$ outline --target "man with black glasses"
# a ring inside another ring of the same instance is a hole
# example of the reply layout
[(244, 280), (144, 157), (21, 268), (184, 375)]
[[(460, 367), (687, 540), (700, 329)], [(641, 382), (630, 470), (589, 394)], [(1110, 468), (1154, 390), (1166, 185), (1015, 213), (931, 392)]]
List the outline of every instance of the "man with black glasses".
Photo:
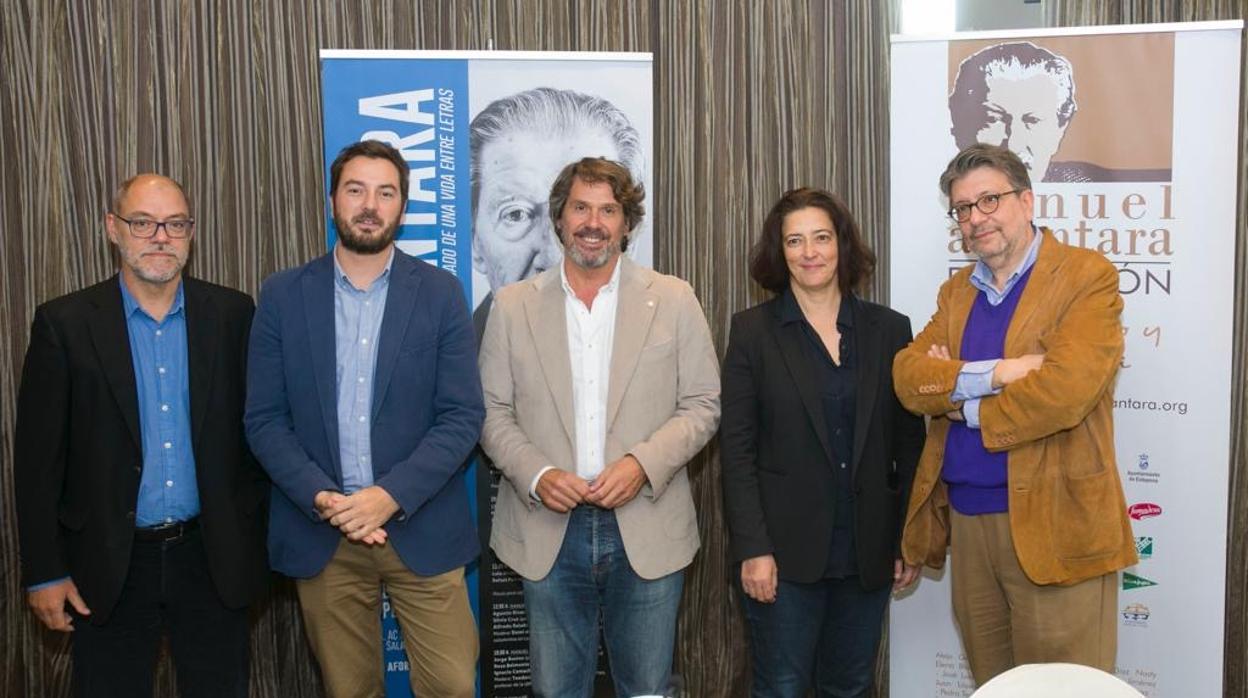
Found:
[(167, 177), (144, 173), (125, 181), (118, 189), (104, 226), (121, 259), (120, 273), (96, 285), (45, 303), (36, 309), (18, 397), (14, 468), (23, 583), (36, 616), (49, 629), (72, 633), (74, 691), (83, 697), (150, 695), (162, 635), (168, 635), (181, 697), (248, 695), (248, 606), (268, 585), (265, 544), (266, 478), (247, 448), (243, 430), (246, 348), (254, 304), (245, 294), (184, 276), (195, 225), (183, 187)]
[(893, 373), (897, 394), (907, 409), (933, 417), (916, 474), (902, 542), (902, 557), (911, 565), (943, 566), (949, 549), (954, 613), (974, 678), (980, 684), (1015, 665), (1066, 661), (1114, 671), (1116, 651), (1117, 571), (1138, 561), (1116, 463), (1113, 430), (1113, 385), (1123, 351), (1118, 275), (1113, 265), (1097, 252), (1065, 245), (1032, 223), (1034, 198), (1026, 165), (1006, 147), (975, 144), (955, 155), (939, 181), (965, 245), (979, 260), (955, 274), (940, 288), (936, 312), (915, 341), (896, 355)]

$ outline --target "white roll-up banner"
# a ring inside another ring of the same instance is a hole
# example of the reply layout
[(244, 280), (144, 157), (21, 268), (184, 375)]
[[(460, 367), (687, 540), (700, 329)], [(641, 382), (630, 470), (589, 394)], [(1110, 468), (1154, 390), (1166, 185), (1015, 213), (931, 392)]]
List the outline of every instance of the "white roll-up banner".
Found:
[[(973, 262), (948, 217), (937, 179), (957, 150), (976, 141), (1007, 145), (1029, 166), (1035, 192), (1035, 223), (1049, 227), (1060, 241), (1102, 252), (1119, 270), (1125, 353), (1115, 390), (1116, 454), (1140, 562), (1119, 574), (1117, 675), (1149, 698), (1213, 698), (1222, 694), (1234, 273), (1242, 21), (893, 38), (891, 57), (891, 301), (919, 330), (933, 314), (938, 287), (955, 271)], [(968, 696), (975, 690), (952, 615), (947, 566), (940, 574), (927, 569), (916, 590), (894, 601), (891, 614), (891, 695), (906, 698)]]

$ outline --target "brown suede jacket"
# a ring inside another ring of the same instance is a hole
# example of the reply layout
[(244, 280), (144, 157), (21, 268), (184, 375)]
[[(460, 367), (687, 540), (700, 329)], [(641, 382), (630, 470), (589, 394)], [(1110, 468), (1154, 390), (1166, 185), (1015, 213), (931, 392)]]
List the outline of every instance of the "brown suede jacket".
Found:
[[(1005, 358), (1040, 352), (1045, 358), (1041, 368), (1006, 386), (999, 394), (981, 398), (980, 427), (987, 450), (1008, 452), (1009, 519), (1017, 556), (1026, 575), (1037, 584), (1071, 584), (1130, 566), (1138, 561), (1116, 463), (1113, 430), (1113, 388), (1124, 347), (1120, 317), (1123, 306), (1116, 269), (1100, 253), (1059, 243), (1046, 228), (1032, 272), (1006, 334)], [(902, 542), (902, 555), (909, 564), (943, 567), (949, 540), (949, 504), (945, 484), (940, 478), (949, 419), (943, 415), (960, 407), (949, 399), (964, 361), (957, 360), (964, 328), (978, 290), (970, 282), (970, 265), (941, 285), (936, 313), (915, 340), (895, 357), (893, 373), (897, 395), (908, 410), (933, 417), (914, 482)], [(930, 345), (947, 346), (954, 361), (927, 357)]]

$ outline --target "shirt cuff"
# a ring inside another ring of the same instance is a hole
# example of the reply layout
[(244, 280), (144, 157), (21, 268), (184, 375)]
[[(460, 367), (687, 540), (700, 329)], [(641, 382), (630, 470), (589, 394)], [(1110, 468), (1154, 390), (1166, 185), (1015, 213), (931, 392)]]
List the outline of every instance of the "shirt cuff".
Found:
[(1001, 390), (992, 388), (992, 376), (999, 359), (966, 362), (961, 369), (956, 380), (954, 389), (950, 397), (951, 402), (959, 402), (996, 394)]
[(543, 475), (548, 471), (554, 469), (554, 466), (550, 466), (548, 465), (541, 469), (532, 481), (529, 490), (530, 497), (536, 502), (541, 503), (542, 501), (540, 497), (537, 493), (537, 485)]
[(30, 586), (25, 590), (28, 592), (34, 592), (62, 583), (71, 579), (68, 575), (60, 578), (44, 582)]
[(964, 402), (961, 408), (967, 427), (975, 429), (980, 429), (980, 398), (973, 398)]

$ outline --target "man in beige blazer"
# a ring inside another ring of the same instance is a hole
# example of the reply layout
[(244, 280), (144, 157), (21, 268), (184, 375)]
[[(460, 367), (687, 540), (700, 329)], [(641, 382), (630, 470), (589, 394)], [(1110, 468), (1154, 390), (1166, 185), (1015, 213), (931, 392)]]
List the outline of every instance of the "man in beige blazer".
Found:
[(621, 254), (644, 213), (642, 188), (622, 165), (602, 158), (586, 158), (564, 167), (552, 189), (548, 210), (565, 253), (562, 265), (499, 291), (483, 336), (479, 359), (487, 410), (481, 445), (511, 485), (500, 487), (490, 543), (499, 558), (524, 578), (534, 696), (583, 697), (590, 693), (596, 666), (600, 615), (617, 696), (664, 694), (669, 687), (677, 611), (686, 567), (700, 545), (686, 465), (714, 434), (719, 418), (718, 361), (701, 307), (687, 282), (636, 266)]
[(1117, 270), (1100, 253), (1063, 244), (1032, 222), (1034, 196), (1026, 166), (1005, 147), (975, 144), (955, 155), (940, 181), (967, 248), (979, 259), (941, 285), (934, 316), (911, 344), (896, 355), (893, 372), (897, 396), (908, 409), (933, 417), (914, 481), (902, 542), (902, 556), (907, 564), (942, 567), (949, 549), (954, 613), (974, 678), (980, 684), (1019, 663), (1072, 662), (1115, 671), (1118, 571), (1138, 561), (1113, 450), (1113, 387), (1123, 350)]

